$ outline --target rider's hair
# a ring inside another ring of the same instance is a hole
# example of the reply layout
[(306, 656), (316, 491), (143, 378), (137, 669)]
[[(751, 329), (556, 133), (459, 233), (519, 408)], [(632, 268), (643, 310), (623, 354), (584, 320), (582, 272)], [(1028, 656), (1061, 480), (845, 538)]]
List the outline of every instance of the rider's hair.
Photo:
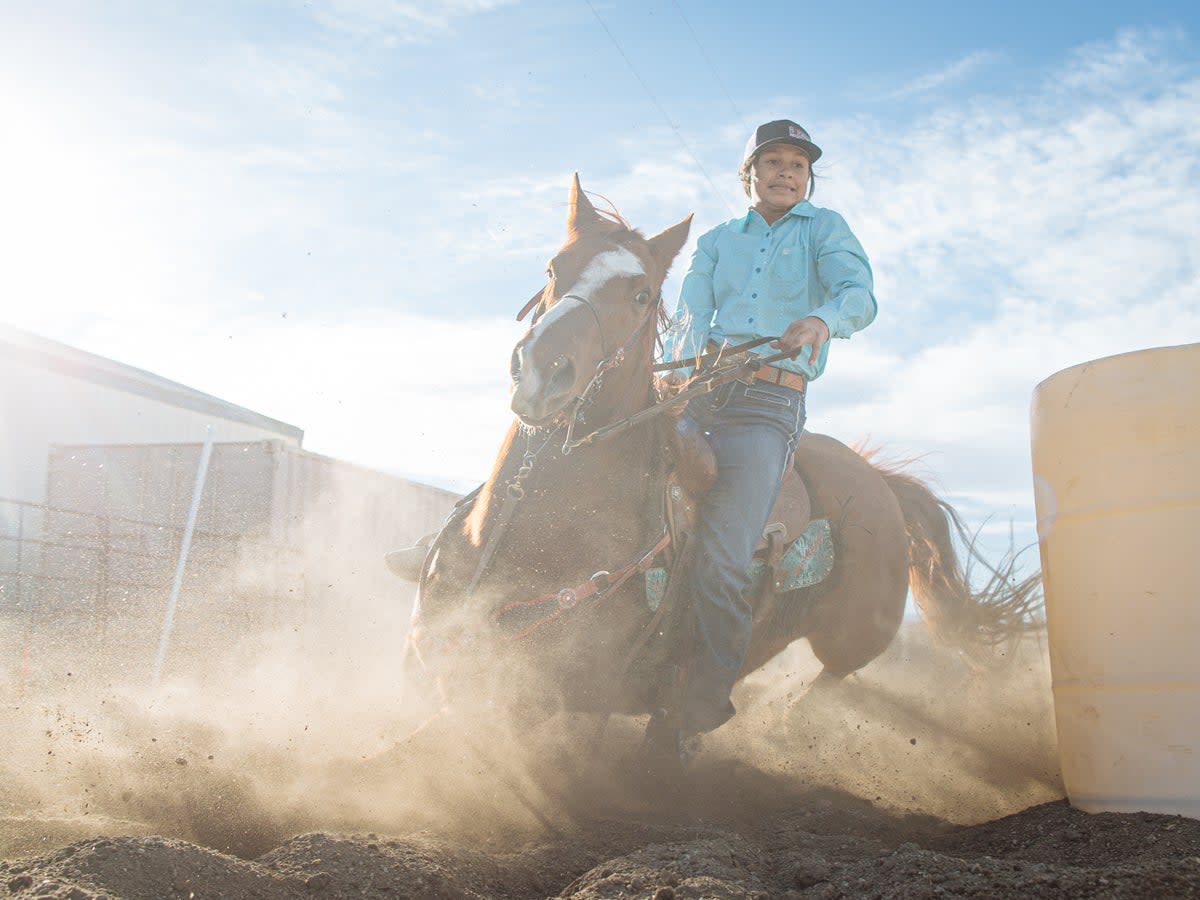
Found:
[[(758, 154), (756, 153), (743, 162), (739, 170), (739, 176), (747, 197), (751, 196), (751, 180), (753, 164), (757, 158)], [(815, 173), (810, 165), (810, 173), (808, 189), (806, 199), (811, 199), (815, 192)]]

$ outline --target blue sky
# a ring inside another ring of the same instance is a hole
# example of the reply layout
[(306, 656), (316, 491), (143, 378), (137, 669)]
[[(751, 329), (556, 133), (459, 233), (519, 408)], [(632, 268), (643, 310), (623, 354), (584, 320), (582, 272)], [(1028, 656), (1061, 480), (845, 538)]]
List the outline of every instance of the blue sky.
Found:
[[(875, 267), (881, 315), (868, 331), (837, 347), (810, 401), (810, 427), (852, 442), (864, 439), (913, 456), (972, 521), (1007, 537), (1010, 518), (1021, 541), (1033, 536), (1027, 417), (1033, 386), (1058, 369), (1103, 355), (1200, 339), (1200, 12), (1186, 3), (828, 4), (460, 0), (326, 0), (248, 3), (0, 3), (0, 320), (133, 364), (305, 428), (309, 449), (443, 485), (466, 489), (485, 475), (507, 421), (507, 356), (521, 329), (511, 317), (541, 281), (544, 262), (561, 240), (571, 172), (650, 233), (695, 212), (697, 233), (745, 209), (735, 171), (750, 127), (781, 115), (803, 122), (823, 149), (816, 203), (839, 209), (862, 239)], [(690, 244), (666, 288), (673, 300)]]

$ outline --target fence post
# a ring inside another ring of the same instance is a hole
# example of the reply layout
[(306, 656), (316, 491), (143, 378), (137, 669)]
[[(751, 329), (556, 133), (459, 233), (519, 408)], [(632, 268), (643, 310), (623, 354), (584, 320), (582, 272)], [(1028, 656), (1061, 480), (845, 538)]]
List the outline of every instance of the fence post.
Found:
[(173, 583), (163, 624), (153, 672), (153, 682), (155, 689), (159, 686), (163, 667), (170, 639), (179, 594), (205, 482), (213, 448), (213, 437), (211, 425), (206, 427), (206, 435), (197, 472), (191, 503), (185, 528)]
[(24, 636), (18, 668), (18, 697), (22, 697), (31, 669), (31, 651), (33, 632), (34, 603), (32, 599), (32, 585), (30, 589), (30, 598), (27, 603), (23, 582), (24, 578), (24, 503), (18, 501), (17, 506), (16, 584), (17, 594), (16, 606), (24, 616)]
[(111, 564), (111, 552), (112, 530), (108, 515), (99, 517), (100, 528), (99, 581), (97, 585), (96, 602), (94, 609), (94, 631), (100, 634), (102, 647), (107, 634), (107, 623), (109, 619), (109, 584)]
[(16, 587), (17, 591), (16, 602), (17, 608), (24, 609), (24, 593), (22, 584), (23, 574), (24, 515), (24, 503), (17, 503), (17, 525), (16, 558), (15, 562), (16, 570)]

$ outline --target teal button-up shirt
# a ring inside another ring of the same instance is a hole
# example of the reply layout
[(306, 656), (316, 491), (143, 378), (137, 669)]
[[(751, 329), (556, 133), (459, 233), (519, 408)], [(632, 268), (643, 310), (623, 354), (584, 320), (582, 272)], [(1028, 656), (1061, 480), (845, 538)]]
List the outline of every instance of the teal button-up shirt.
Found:
[[(873, 322), (877, 309), (870, 266), (862, 246), (839, 213), (802, 201), (771, 225), (754, 209), (705, 233), (699, 239), (682, 286), (678, 309), (665, 348), (666, 359), (684, 360), (704, 353), (707, 342), (737, 344), (760, 337), (781, 335), (791, 322), (812, 315), (824, 320), (832, 338), (846, 338)], [(823, 344), (815, 366), (808, 364), (809, 350), (801, 350), (797, 359), (780, 361), (776, 364), (814, 379), (824, 371), (831, 341)], [(765, 344), (754, 351), (764, 356), (779, 352)]]

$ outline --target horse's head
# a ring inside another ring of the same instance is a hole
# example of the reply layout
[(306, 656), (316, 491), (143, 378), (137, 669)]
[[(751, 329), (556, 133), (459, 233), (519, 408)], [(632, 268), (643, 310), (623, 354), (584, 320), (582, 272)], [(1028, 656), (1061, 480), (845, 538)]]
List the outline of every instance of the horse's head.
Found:
[(541, 294), (540, 314), (513, 350), (511, 364), (513, 383), (512, 409), (525, 424), (536, 426), (550, 423), (586, 392), (600, 368), (617, 367), (626, 354), (649, 365), (663, 283), (671, 264), (687, 238), (692, 216), (648, 239), (616, 218), (598, 213), (582, 191), (577, 175), (570, 191), (567, 241), (547, 264), (548, 283)]

